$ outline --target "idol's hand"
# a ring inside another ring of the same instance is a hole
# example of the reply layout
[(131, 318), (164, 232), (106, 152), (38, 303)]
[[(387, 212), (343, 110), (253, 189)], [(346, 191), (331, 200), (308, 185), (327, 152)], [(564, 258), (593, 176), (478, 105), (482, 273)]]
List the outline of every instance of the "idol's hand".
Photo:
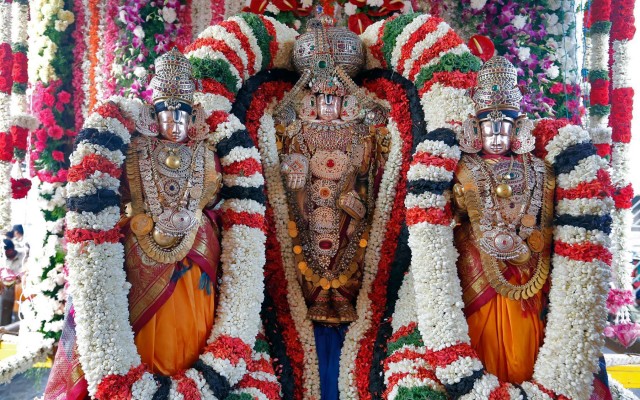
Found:
[(356, 220), (361, 220), (366, 214), (366, 208), (363, 202), (358, 194), (355, 190), (351, 190), (351, 191), (344, 193), (339, 197), (338, 202), (338, 206), (345, 212), (349, 215)]
[(309, 163), (306, 157), (301, 154), (295, 153), (284, 156), (281, 166), (281, 171), (286, 177), (286, 182), (288, 189), (296, 191), (304, 188), (309, 167)]

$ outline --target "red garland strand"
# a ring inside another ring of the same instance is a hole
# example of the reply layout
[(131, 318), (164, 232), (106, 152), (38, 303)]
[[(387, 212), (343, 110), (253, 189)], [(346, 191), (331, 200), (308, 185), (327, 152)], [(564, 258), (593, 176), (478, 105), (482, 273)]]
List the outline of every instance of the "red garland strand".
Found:
[[(301, 344), (299, 334), (295, 326), (287, 299), (288, 293), (281, 252), (281, 246), (277, 239), (276, 222), (272, 207), (267, 202), (265, 217), (267, 233), (266, 252), (265, 278), (266, 288), (275, 305), (275, 314), (280, 327), (292, 370), (295, 391), (293, 399), (298, 400), (303, 399), (304, 391), (303, 383), (305, 354)], [(285, 93), (292, 89), (292, 84), (276, 82), (270, 82), (262, 85), (254, 94), (246, 116), (246, 128), (254, 143), (258, 143), (257, 134), (261, 118), (266, 108), (273, 99), (281, 100)], [(268, 284), (275, 281), (279, 284)], [(268, 188), (264, 187), (266, 193)]]
[(360, 399), (367, 400), (372, 398), (369, 388), (371, 364), (373, 357), (374, 345), (382, 316), (386, 305), (387, 284), (389, 280), (389, 272), (394, 258), (401, 226), (405, 216), (404, 200), (406, 196), (406, 188), (407, 174), (411, 157), (412, 131), (412, 123), (408, 99), (402, 86), (382, 78), (364, 82), (364, 87), (382, 99), (387, 99), (391, 106), (391, 117), (395, 121), (400, 134), (402, 145), (402, 164), (399, 180), (396, 186), (397, 190), (381, 249), (378, 271), (369, 296), (371, 302), (370, 317), (371, 325), (361, 339), (355, 366), (353, 370)]

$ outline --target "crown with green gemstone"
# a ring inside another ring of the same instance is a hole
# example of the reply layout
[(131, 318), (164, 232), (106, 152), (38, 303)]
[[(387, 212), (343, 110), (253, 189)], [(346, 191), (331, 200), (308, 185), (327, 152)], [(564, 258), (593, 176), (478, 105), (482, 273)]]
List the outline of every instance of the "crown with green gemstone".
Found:
[(162, 101), (166, 101), (170, 103), (176, 103), (180, 102), (192, 105), (195, 88), (195, 83), (193, 79), (192, 67), (188, 59), (178, 50), (175, 48), (170, 51), (157, 58), (155, 62), (155, 75), (151, 80), (149, 87), (153, 89), (152, 101), (155, 103)]
[(512, 110), (519, 111), (523, 97), (520, 89), (517, 84), (517, 71), (513, 64), (504, 57), (500, 56), (495, 56), (485, 63), (477, 75), (477, 86), (471, 92), (471, 96), (474, 103), (476, 114), (491, 110)]

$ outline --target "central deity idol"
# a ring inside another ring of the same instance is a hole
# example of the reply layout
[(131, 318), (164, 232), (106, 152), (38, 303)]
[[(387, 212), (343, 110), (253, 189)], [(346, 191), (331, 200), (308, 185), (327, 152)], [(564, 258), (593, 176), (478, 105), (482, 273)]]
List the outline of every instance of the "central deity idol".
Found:
[(358, 318), (354, 305), (362, 282), (363, 258), (368, 242), (368, 237), (372, 219), (376, 187), (376, 177), (383, 166), (388, 148), (387, 130), (379, 127), (386, 119), (384, 107), (370, 99), (351, 79), (364, 65), (364, 52), (362, 43), (357, 36), (344, 28), (333, 27), (327, 16), (309, 21), (306, 33), (297, 38), (294, 49), (294, 66), (303, 75), (275, 111), (277, 122), (277, 136), (282, 176), (286, 187), (289, 209), (288, 231), (293, 240), (293, 251), (298, 269), (298, 277), (308, 308), (307, 318), (314, 322), (324, 399), (332, 391), (327, 385), (337, 390), (337, 376), (332, 379), (323, 373), (323, 365), (334, 364), (336, 373), (342, 342), (347, 326)]

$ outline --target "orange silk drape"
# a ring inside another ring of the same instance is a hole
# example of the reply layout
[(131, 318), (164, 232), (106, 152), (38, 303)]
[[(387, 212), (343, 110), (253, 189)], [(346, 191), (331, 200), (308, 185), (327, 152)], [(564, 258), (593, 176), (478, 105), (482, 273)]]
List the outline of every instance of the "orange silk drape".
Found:
[[(536, 358), (544, 337), (544, 325), (539, 316), (536, 312), (523, 312), (520, 301), (511, 300), (496, 294), (494, 297), (467, 318), (472, 347), (476, 350), (484, 364), (487, 371), (497, 376), (500, 380), (518, 384), (532, 377)], [(529, 278), (524, 276), (521, 282), (517, 275), (508, 280), (517, 285), (525, 282)], [(539, 302), (543, 292), (538, 292), (537, 295)]]
[(214, 290), (209, 294), (204, 290), (199, 288), (199, 284), (202, 273), (200, 268), (194, 263), (191, 269), (179, 279), (171, 296), (141, 329), (136, 335), (135, 343), (143, 362), (151, 368), (153, 372), (168, 376), (180, 370), (191, 367), (198, 357), (205, 345), (214, 321)]

